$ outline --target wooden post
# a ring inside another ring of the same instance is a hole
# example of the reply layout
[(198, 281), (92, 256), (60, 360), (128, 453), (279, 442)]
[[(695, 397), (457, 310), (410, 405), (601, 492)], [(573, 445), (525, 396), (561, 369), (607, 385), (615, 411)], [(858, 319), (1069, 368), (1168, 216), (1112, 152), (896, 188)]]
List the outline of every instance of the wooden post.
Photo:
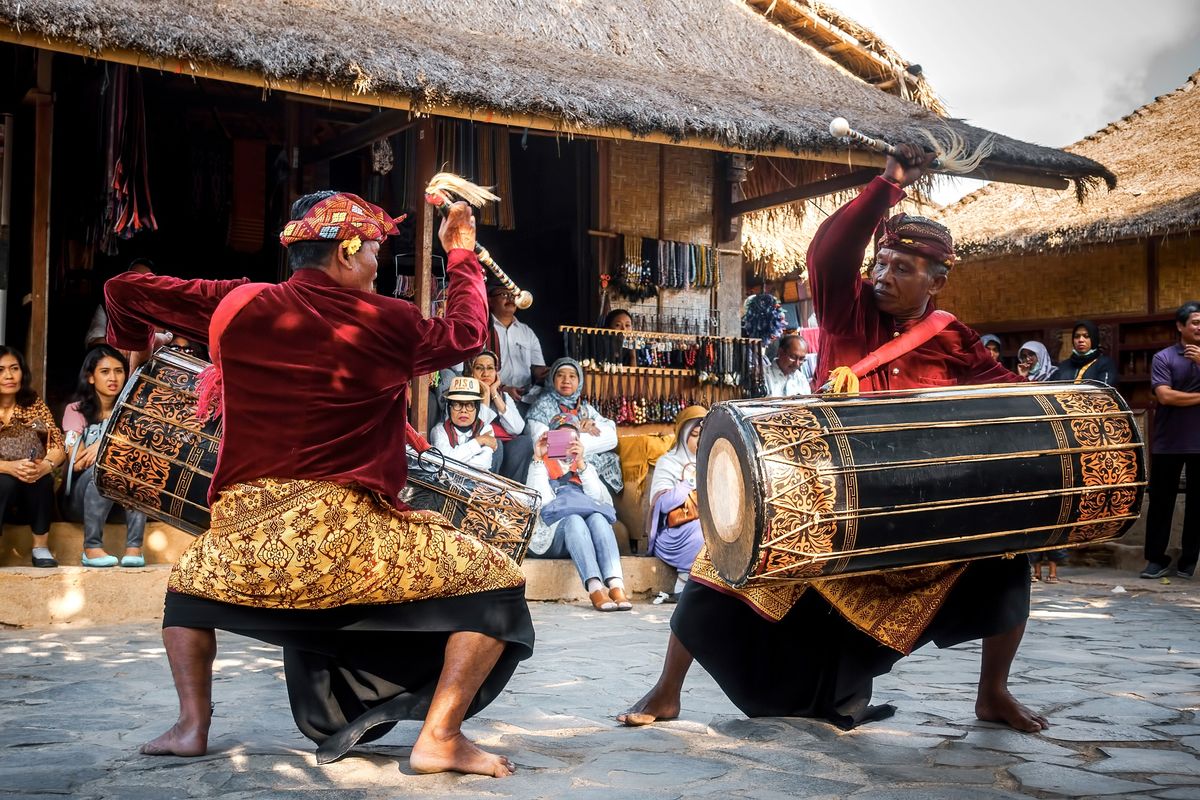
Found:
[(31, 385), (40, 397), (45, 397), (47, 350), (50, 241), (50, 214), (54, 110), (52, 93), (52, 53), (39, 49), (37, 59), (37, 85), (32, 97), (35, 104), (33, 211), (31, 237), (32, 304), (27, 355), (27, 361), (31, 375)]
[[(423, 314), (431, 313), (433, 287), (432, 264), (432, 244), (434, 236), (435, 214), (433, 207), (424, 201), (424, 187), (436, 171), (436, 121), (431, 118), (424, 118), (413, 132), (417, 138), (414, 174), (409, 179), (413, 189), (410, 195), (418, 206), (416, 211), (415, 260), (415, 302)], [(429, 375), (414, 376), (410, 385), (410, 421), (421, 435), (426, 435), (429, 427)], [(414, 342), (413, 347), (418, 348), (424, 346), (419, 342)]]

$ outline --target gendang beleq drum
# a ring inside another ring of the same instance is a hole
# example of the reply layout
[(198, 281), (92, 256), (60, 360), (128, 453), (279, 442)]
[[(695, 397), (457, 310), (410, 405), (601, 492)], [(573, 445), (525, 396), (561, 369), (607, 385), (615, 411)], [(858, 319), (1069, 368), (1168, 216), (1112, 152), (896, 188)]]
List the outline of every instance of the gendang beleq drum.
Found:
[(858, 574), (1090, 544), (1120, 537), (1139, 516), (1147, 477), (1143, 438), (1126, 403), (1113, 388), (1087, 382), (952, 387), (888, 392), (735, 401), (714, 405), (705, 422), (699, 449), (699, 511), (709, 555), (720, 577), (736, 587)]
[[(148, 362), (133, 373), (116, 402), (96, 457), (96, 484), (103, 495), (195, 536), (209, 529), (211, 516), (207, 499), (222, 434), (220, 418), (201, 423), (196, 419), (196, 379), (209, 362), (168, 347), (157, 350)], [(476, 469), (431, 450), (420, 456), (409, 448), (405, 454), (395, 454), (408, 460), (409, 481), (399, 498), (412, 508), (440, 512), (459, 530), (488, 542), (521, 564), (537, 521), (541, 498), (533, 490), (495, 474)]]

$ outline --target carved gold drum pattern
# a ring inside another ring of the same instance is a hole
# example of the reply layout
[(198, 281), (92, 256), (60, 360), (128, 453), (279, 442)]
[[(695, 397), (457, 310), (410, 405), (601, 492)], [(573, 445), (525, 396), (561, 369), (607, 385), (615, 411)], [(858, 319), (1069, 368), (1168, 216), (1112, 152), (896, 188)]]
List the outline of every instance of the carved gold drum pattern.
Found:
[(719, 576), (736, 587), (874, 572), (1087, 544), (1120, 537), (1138, 517), (1146, 478), (1144, 444), (1126, 403), (1114, 389), (1099, 384), (1038, 383), (739, 401), (716, 405), (706, 418), (699, 449), (699, 510), (708, 550)]
[(491, 472), (480, 470), (430, 449), (419, 455), (409, 449), (407, 483), (399, 499), (411, 508), (434, 511), (443, 515), (459, 530), (489, 543), (520, 564), (526, 555), (529, 541), (535, 528), (540, 505), (540, 497), (534, 490)]
[(208, 529), (210, 520), (207, 495), (215, 467), (221, 434), (220, 420), (199, 423), (195, 414), (195, 379), (209, 363), (184, 353), (167, 348), (161, 349), (132, 375), (116, 402), (96, 458), (96, 484), (102, 494), (126, 506), (137, 508), (149, 516), (195, 535)]

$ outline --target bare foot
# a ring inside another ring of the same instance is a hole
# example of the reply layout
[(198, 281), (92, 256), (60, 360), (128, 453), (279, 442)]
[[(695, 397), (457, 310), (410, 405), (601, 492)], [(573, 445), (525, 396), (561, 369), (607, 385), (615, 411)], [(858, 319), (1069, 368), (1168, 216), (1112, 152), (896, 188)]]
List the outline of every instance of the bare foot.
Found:
[(506, 757), (486, 752), (467, 739), (460, 731), (443, 740), (423, 728), (410, 754), (410, 765), (415, 772), (425, 774), (451, 771), (467, 774), (480, 774), (500, 778), (514, 774), (515, 768)]
[(982, 692), (978, 695), (975, 708), (977, 719), (1005, 724), (1017, 730), (1027, 732), (1035, 732), (1048, 728), (1049, 724), (1046, 718), (1034, 712), (1017, 701), (1008, 690), (1001, 693), (985, 696)]
[(633, 727), (644, 726), (660, 720), (671, 720), (677, 718), (680, 711), (680, 698), (678, 692), (673, 693), (663, 690), (656, 686), (646, 695), (627, 710), (616, 717), (617, 721), (623, 725)]
[(183, 730), (178, 722), (162, 735), (140, 747), (140, 753), (148, 755), (171, 755), (189, 757), (204, 755), (207, 751), (207, 729)]

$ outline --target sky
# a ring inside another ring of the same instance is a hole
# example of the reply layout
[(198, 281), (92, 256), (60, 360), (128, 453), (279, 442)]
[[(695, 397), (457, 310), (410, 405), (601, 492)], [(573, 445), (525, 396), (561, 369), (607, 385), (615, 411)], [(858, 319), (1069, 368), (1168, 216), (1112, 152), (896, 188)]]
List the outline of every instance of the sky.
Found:
[[(1183, 84), (1200, 66), (1200, 3), (1196, 0), (1143, 0), (1138, 4), (1108, 0), (1012, 0), (1003, 3), (974, 0), (891, 0), (825, 0), (829, 4), (876, 33), (909, 61), (920, 64), (927, 80), (955, 118), (1022, 140), (1058, 148), (1072, 143)], [(935, 190), (934, 200), (945, 204), (981, 185), (977, 180), (945, 182)]]

